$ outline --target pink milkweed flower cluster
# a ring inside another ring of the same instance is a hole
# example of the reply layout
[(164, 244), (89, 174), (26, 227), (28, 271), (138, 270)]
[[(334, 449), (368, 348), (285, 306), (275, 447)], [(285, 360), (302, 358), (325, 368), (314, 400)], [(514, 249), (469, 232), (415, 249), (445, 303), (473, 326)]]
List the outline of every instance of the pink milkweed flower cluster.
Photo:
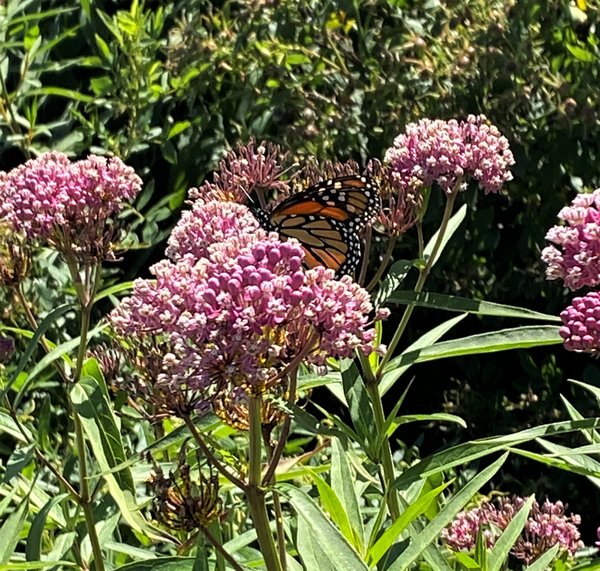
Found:
[(156, 280), (136, 280), (132, 294), (110, 315), (115, 331), (125, 337), (164, 336), (173, 351), (165, 357), (158, 382), (171, 390), (188, 390), (203, 395), (202, 404), (240, 388), (250, 394), (260, 394), (276, 384), (296, 362), (304, 357), (307, 362), (322, 365), (329, 356), (348, 357), (357, 349), (367, 353), (372, 351), (375, 336), (369, 316), (373, 308), (368, 293), (348, 277), (335, 279), (333, 271), (322, 268), (306, 270), (302, 267), (304, 251), (293, 239), (282, 243), (277, 236), (261, 231), (247, 206), (229, 202), (199, 201), (188, 216), (184, 216), (173, 232), (167, 252), (170, 258), (157, 263), (151, 270)]
[[(597, 287), (600, 283), (600, 188), (589, 194), (582, 193), (577, 195), (570, 205), (559, 212), (558, 217), (564, 223), (551, 227), (545, 237), (551, 244), (542, 250), (542, 259), (546, 265), (546, 277), (550, 280), (560, 279), (572, 291), (585, 287)], [(586, 352), (596, 355), (600, 350), (600, 293), (593, 291), (583, 296), (574, 298), (571, 305), (561, 312), (562, 326), (559, 331), (564, 341), (565, 348), (572, 351)]]
[(499, 192), (504, 183), (513, 179), (509, 169), (515, 162), (507, 140), (494, 125), (490, 124), (484, 115), (475, 116), (469, 115), (466, 121), (448, 120), (450, 121), (425, 119), (406, 125), (405, 132), (396, 137), (393, 146), (386, 151), (385, 160), (391, 167), (398, 184), (407, 189), (417, 191), (436, 183), (449, 195), (465, 188), (468, 178), (476, 180), (483, 188), (486, 193)]
[[(559, 501), (553, 503), (547, 500), (541, 505), (534, 500), (524, 528), (512, 549), (511, 554), (528, 565), (534, 561), (541, 555), (557, 544), (570, 555), (574, 555), (577, 550), (584, 547), (578, 527), (581, 522), (580, 515), (565, 515), (565, 505)], [(448, 547), (455, 551), (472, 551), (475, 547), (479, 532), (482, 532), (488, 548), (492, 547), (505, 529), (525, 503), (527, 498), (518, 497), (502, 498), (497, 505), (490, 502), (484, 502), (480, 506), (460, 512), (450, 526), (442, 531), (441, 538)]]
[(559, 213), (557, 217), (565, 223), (553, 226), (546, 235), (546, 240), (552, 243), (542, 251), (542, 260), (547, 264), (546, 275), (549, 280), (561, 279), (568, 288), (574, 291), (585, 286), (595, 287), (600, 283), (600, 188), (589, 194), (578, 194), (569, 206), (564, 208)]
[(213, 182), (207, 181), (201, 187), (189, 189), (189, 198), (196, 200), (216, 200), (236, 202), (242, 204), (247, 203), (250, 196), (253, 192), (260, 194), (270, 190), (279, 196), (286, 196), (289, 192), (288, 183), (280, 178), (284, 171), (283, 164), (287, 158), (279, 146), (264, 142), (256, 145), (255, 140), (251, 139), (246, 145), (239, 145), (234, 149), (229, 151), (224, 159), (219, 162), (219, 169), (215, 172)]
[(132, 169), (115, 157), (109, 159), (93, 155), (83, 160), (73, 162), (64, 154), (57, 152), (48, 152), (8, 172), (0, 172), (0, 219), (7, 220), (15, 230), (35, 242), (50, 246), (85, 263), (102, 260), (110, 255), (112, 244), (118, 233), (116, 216), (141, 190), (141, 180)]

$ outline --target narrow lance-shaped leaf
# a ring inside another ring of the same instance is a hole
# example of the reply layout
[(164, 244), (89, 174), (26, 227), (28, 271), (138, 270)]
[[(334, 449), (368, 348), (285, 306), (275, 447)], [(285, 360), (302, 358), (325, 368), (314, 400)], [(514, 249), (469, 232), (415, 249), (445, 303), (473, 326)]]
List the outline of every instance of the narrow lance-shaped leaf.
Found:
[(511, 550), (525, 526), (533, 503), (535, 499), (535, 495), (531, 495), (513, 518), (497, 540), (489, 553), (488, 562), (488, 567), (489, 571), (501, 571), (503, 565), (508, 557)]
[(507, 329), (475, 335), (438, 343), (428, 347), (403, 353), (393, 365), (391, 363), (386, 366), (386, 372), (396, 367), (416, 363), (424, 362), (453, 357), (469, 355), (474, 355), (549, 345), (559, 344), (563, 341), (559, 334), (559, 326), (529, 326)]
[(560, 317), (554, 315), (546, 314), (519, 307), (443, 294), (429, 292), (397, 291), (388, 298), (389, 303), (410, 304), (422, 307), (439, 309), (449, 311), (470, 313), (483, 316), (491, 316), (512, 318), (542, 320), (556, 322), (561, 322)]
[(387, 570), (390, 571), (402, 571), (409, 568), (432, 542), (436, 540), (441, 532), (454, 518), (459, 511), (468, 503), (481, 487), (491, 479), (499, 470), (508, 456), (507, 452), (488, 467), (482, 470), (458, 492), (450, 498), (447, 504), (431, 522), (419, 533), (413, 537), (409, 545)]
[(318, 540), (323, 552), (323, 564), (331, 565), (333, 569), (346, 569), (354, 571), (367, 571), (367, 567), (356, 552), (344, 538), (338, 529), (334, 527), (322, 511), (306, 493), (290, 485), (277, 485), (284, 495), (288, 497), (292, 506), (298, 515), (307, 525)]

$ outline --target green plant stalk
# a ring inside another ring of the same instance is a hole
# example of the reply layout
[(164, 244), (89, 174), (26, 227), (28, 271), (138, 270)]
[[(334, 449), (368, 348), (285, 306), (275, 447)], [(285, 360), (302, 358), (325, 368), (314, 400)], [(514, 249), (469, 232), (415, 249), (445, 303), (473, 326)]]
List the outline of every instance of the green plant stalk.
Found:
[(261, 486), (262, 435), (262, 421), (261, 417), (262, 401), (261, 396), (250, 396), (248, 405), (249, 419), (249, 450), (248, 483), (246, 490), (246, 494), (251, 515), (256, 531), (259, 545), (266, 564), (267, 571), (283, 571), (281, 566), (272, 534), (265, 501), (265, 493)]
[(201, 532), (209, 541), (215, 549), (217, 567), (217, 571), (225, 571), (225, 559), (235, 571), (244, 571), (242, 567), (237, 562), (224, 548), (222, 544), (222, 540), (219, 527), (217, 524), (215, 527), (216, 536), (210, 532), (209, 528), (205, 526), (201, 528)]
[[(400, 517), (401, 513), (397, 493), (393, 486), (395, 479), (395, 472), (389, 438), (384, 438), (379, 455), (383, 470), (383, 481), (386, 500), (392, 521), (396, 521)], [(377, 382), (366, 381), (365, 386), (373, 407), (375, 421), (377, 434), (381, 435), (385, 429), (385, 416), (381, 398), (378, 388)]]
[[(415, 306), (411, 304), (406, 307), (398, 327), (379, 366), (376, 374), (374, 377), (367, 359), (362, 358), (361, 362), (365, 375), (365, 386), (373, 408), (377, 433), (381, 436), (385, 428), (385, 415), (381, 398), (378, 387), (378, 380), (401, 338), (409, 321)], [(394, 521), (400, 516), (400, 510), (397, 493), (393, 489), (395, 475), (389, 438), (384, 438), (380, 454), (379, 452), (383, 470), (385, 494), (391, 516)], [(420, 293), (430, 272), (444, 239), (448, 223), (451, 217), (457, 193), (456, 189), (447, 199), (437, 238), (425, 266), (420, 272), (414, 292)], [(420, 256), (424, 255), (421, 248)]]
[[(453, 208), (458, 193), (455, 189), (448, 197), (446, 203), (436, 242), (433, 247), (431, 254), (427, 260), (425, 267), (421, 270), (416, 284), (414, 290), (417, 294), (421, 292), (428, 277), (443, 241), (449, 221), (451, 217)], [(390, 359), (402, 336), (413, 312), (415, 307), (415, 304), (409, 304), (405, 309), (399, 325), (395, 333), (381, 362), (377, 371), (377, 378), (380, 378), (386, 365)]]
[[(72, 414), (75, 428), (77, 449), (79, 458), (79, 463), (80, 497), (79, 502), (83, 510), (94, 559), (94, 566), (96, 571), (105, 571), (103, 556), (95, 526), (95, 522), (93, 511), (92, 498), (89, 491), (85, 440), (81, 423), (77, 412), (73, 409)], [(77, 355), (76, 367), (73, 379), (73, 384), (79, 382), (84, 361), (91, 318), (92, 302), (81, 306), (81, 320), (80, 343)], [(92, 295), (89, 299), (94, 299)]]
[(377, 284), (381, 278), (392, 256), (393, 250), (397, 240), (397, 236), (393, 236), (389, 239), (387, 248), (382, 259), (379, 267), (375, 275), (366, 287), (367, 291), (371, 291)]

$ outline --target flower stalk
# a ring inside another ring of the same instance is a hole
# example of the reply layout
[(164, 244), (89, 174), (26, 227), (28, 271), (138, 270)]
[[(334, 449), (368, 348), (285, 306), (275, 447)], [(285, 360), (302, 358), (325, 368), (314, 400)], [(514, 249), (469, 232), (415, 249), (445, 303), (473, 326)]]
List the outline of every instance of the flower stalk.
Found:
[(262, 424), (261, 420), (262, 400), (260, 396), (252, 395), (249, 399), (248, 409), (249, 413), (249, 463), (248, 484), (245, 491), (253, 523), (255, 527), (260, 548), (268, 571), (283, 571), (270, 528), (270, 523), (266, 507), (264, 490), (261, 486), (262, 442)]

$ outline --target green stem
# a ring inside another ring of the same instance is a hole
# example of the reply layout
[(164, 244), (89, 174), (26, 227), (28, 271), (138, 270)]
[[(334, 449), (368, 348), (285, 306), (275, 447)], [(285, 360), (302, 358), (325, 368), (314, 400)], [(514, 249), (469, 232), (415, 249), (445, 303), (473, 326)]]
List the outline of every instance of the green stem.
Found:
[[(225, 569), (224, 564), (223, 565), (225, 559), (233, 569), (237, 571), (245, 571), (237, 562), (224, 548), (222, 544), (221, 537), (217, 537), (212, 534), (206, 526), (201, 528), (202, 533), (214, 547), (217, 555), (217, 571), (221, 571)], [(214, 526), (220, 536), (220, 534), (218, 526)]]
[(380, 265), (375, 275), (370, 282), (366, 287), (367, 291), (371, 291), (377, 284), (381, 278), (392, 256), (393, 251), (397, 238), (396, 236), (393, 236), (389, 239), (387, 248)]
[(267, 571), (283, 571), (270, 528), (270, 524), (266, 508), (265, 493), (261, 486), (262, 442), (262, 421), (261, 417), (262, 401), (261, 396), (250, 396), (248, 405), (249, 415), (249, 453), (248, 484), (246, 488), (246, 494), (251, 515), (256, 532), (260, 549), (265, 561)]
[(287, 571), (287, 563), (286, 559), (287, 555), (285, 540), (285, 533), (283, 525), (283, 515), (279, 493), (275, 489), (272, 492), (277, 534), (277, 544), (279, 553), (279, 557), (283, 571)]
[[(449, 221), (451, 217), (454, 204), (457, 195), (456, 191), (448, 196), (445, 208), (436, 241), (428, 258), (424, 267), (421, 271), (414, 290), (417, 294), (421, 292), (433, 266), (440, 248), (441, 248)], [(390, 359), (402, 336), (413, 312), (415, 307), (415, 304), (408, 304), (405, 309), (399, 325), (378, 368), (377, 377), (380, 378), (386, 365)]]
[(246, 484), (239, 478), (228, 470), (223, 463), (220, 462), (212, 452), (205, 442), (191, 419), (189, 415), (182, 415), (184, 421), (194, 439), (212, 466), (237, 487), (243, 491), (246, 491)]
[[(383, 482), (385, 495), (392, 520), (396, 521), (400, 515), (400, 508), (396, 491), (393, 487), (395, 474), (389, 438), (384, 438), (380, 453), (380, 458), (383, 470)], [(377, 434), (382, 435), (385, 429), (385, 416), (377, 382), (367, 382), (365, 386), (373, 407)]]
[[(89, 490), (85, 439), (82, 425), (77, 413), (74, 409), (72, 414), (76, 433), (76, 444), (79, 460), (80, 504), (83, 510), (94, 559), (94, 566), (96, 571), (104, 571), (104, 560), (95, 526), (95, 521), (93, 513), (93, 500)], [(81, 307), (81, 318), (80, 343), (77, 354), (76, 367), (73, 378), (73, 384), (78, 383), (80, 379), (87, 346), (88, 335), (90, 326), (93, 294), (89, 302)]]
[[(271, 485), (275, 480), (275, 474), (277, 466), (281, 457), (289, 436), (291, 425), (291, 415), (288, 414), (284, 420), (278, 442), (271, 456), (267, 470), (262, 481), (265, 486)], [(296, 401), (297, 379), (297, 369), (291, 373), (289, 379), (288, 398), (287, 403), (290, 408)]]

